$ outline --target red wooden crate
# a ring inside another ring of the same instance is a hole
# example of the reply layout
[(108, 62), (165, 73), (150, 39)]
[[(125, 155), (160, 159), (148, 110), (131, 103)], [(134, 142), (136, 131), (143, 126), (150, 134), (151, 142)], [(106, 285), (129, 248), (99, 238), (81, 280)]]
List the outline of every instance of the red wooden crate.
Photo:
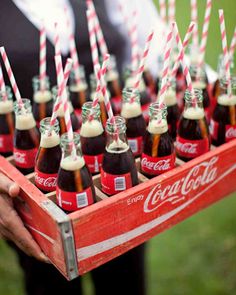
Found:
[(169, 172), (150, 180), (139, 174), (140, 184), (126, 191), (109, 198), (100, 191), (99, 176), (93, 177), (99, 202), (81, 210), (67, 215), (55, 204), (55, 193), (43, 194), (31, 183), (33, 175), (23, 176), (6, 158), (0, 157), (0, 170), (20, 185), (21, 189), (20, 197), (16, 201), (17, 209), (28, 228), (44, 252), (64, 276), (70, 280), (91, 270), (151, 238), (161, 232), (171, 227), (236, 190), (236, 140), (213, 149), (209, 152), (187, 163), (177, 160), (177, 167)]

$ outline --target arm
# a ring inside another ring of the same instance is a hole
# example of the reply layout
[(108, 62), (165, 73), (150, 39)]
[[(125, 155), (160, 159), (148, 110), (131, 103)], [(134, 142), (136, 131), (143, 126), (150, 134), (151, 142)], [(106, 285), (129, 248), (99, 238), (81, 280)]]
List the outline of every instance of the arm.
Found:
[(18, 185), (7, 178), (7, 177), (0, 173), (0, 237), (13, 241), (20, 249), (30, 256), (32, 256), (39, 260), (44, 262), (48, 262), (48, 260), (30, 234), (25, 227), (22, 221), (17, 213), (14, 208), (12, 198), (16, 197), (19, 193), (20, 189)]

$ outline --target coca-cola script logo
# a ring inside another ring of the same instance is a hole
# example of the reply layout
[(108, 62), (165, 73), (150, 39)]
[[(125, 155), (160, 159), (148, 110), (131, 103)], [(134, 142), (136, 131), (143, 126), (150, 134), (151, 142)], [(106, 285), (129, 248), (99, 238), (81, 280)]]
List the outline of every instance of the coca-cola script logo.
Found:
[(216, 179), (217, 175), (217, 168), (215, 165), (218, 160), (218, 157), (213, 157), (210, 161), (202, 163), (192, 168), (185, 177), (182, 178), (171, 184), (164, 187), (161, 183), (157, 185), (151, 190), (146, 199), (144, 203), (144, 212), (148, 213), (158, 209), (162, 206), (168, 202), (173, 205), (179, 202), (184, 201), (187, 199), (189, 192), (199, 189), (199, 187), (206, 185), (212, 182)]
[(17, 163), (26, 164), (26, 154), (21, 152), (14, 152), (14, 158)]
[(236, 126), (232, 127), (230, 127), (226, 132), (226, 138), (236, 138)]
[(36, 171), (35, 176), (35, 182), (45, 187), (51, 188), (56, 187), (56, 179), (58, 178), (54, 177), (50, 177), (50, 176), (47, 178), (40, 177)]
[(158, 171), (162, 171), (169, 170), (171, 168), (170, 163), (170, 159), (164, 159), (157, 162), (147, 161), (149, 160), (145, 157), (144, 157), (141, 162), (141, 166), (144, 167), (145, 167), (150, 170)]
[(186, 143), (176, 142), (176, 148), (180, 151), (184, 153), (192, 154), (196, 154), (197, 152), (197, 144), (195, 144), (187, 142)]

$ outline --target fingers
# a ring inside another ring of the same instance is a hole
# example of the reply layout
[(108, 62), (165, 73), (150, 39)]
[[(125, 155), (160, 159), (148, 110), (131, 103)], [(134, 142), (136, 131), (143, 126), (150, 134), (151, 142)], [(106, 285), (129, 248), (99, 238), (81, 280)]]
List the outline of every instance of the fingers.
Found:
[(4, 174), (0, 173), (0, 192), (6, 193), (8, 194), (12, 197), (16, 197), (19, 193), (20, 189), (19, 186), (7, 177)]
[(29, 232), (25, 227), (22, 221), (15, 210), (14, 211), (13, 205), (9, 202), (10, 198), (5, 195), (0, 195), (0, 233), (6, 238), (11, 240), (23, 251), (30, 256), (32, 256), (41, 261), (46, 262), (50, 262), (47, 258), (43, 253), (38, 245), (34, 240)]

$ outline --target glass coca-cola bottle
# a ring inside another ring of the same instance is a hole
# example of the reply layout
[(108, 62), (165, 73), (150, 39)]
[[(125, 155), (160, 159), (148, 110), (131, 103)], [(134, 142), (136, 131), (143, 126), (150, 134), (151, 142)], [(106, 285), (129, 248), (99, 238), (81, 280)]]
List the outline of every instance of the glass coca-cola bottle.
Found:
[(107, 142), (102, 165), (101, 174), (101, 181), (102, 191), (109, 196), (116, 194), (120, 192), (128, 189), (138, 184), (138, 178), (137, 169), (135, 163), (134, 157), (130, 148), (129, 147), (126, 136), (126, 130), (125, 119), (119, 116), (115, 116), (115, 124), (109, 119), (106, 126), (107, 138)]
[[(79, 120), (78, 120), (77, 116), (76, 116), (71, 102), (70, 99), (68, 88), (67, 87), (67, 92), (69, 103), (69, 107), (71, 119), (73, 131), (75, 132), (79, 132), (80, 128)], [(58, 118), (60, 129), (60, 134), (63, 134), (68, 131), (67, 130), (66, 128), (64, 114), (63, 105), (61, 104), (59, 109), (57, 113), (58, 115), (57, 120)], [(52, 89), (52, 93), (54, 102), (55, 102), (58, 94), (58, 86), (54, 86)]]
[(203, 105), (203, 100), (202, 91), (198, 89), (194, 89), (194, 96), (188, 91), (186, 91), (185, 96), (185, 106), (184, 111), (180, 119), (177, 133), (176, 144), (176, 151), (179, 158), (185, 161), (188, 161), (197, 157), (209, 151), (210, 147), (210, 140), (208, 126), (205, 116)]
[(121, 112), (121, 116), (125, 119), (127, 128), (126, 133), (128, 139), (128, 143), (135, 157), (141, 155), (143, 148), (143, 138), (145, 134), (146, 130), (146, 123), (142, 113), (140, 102), (140, 95), (138, 91), (131, 88), (125, 88), (122, 93), (123, 95), (123, 100)]
[(41, 136), (39, 149), (36, 157), (35, 168), (35, 184), (42, 192), (47, 193), (56, 190), (56, 184), (57, 174), (59, 169), (61, 157), (60, 139), (59, 132), (59, 124), (57, 120), (53, 126), (50, 125), (51, 118), (47, 117), (40, 122), (40, 130)]
[[(100, 92), (99, 96), (100, 114), (101, 121), (103, 126), (104, 126), (105, 128), (108, 117), (106, 108), (104, 98), (101, 92)], [(92, 101), (94, 100), (96, 93), (97, 86), (97, 82), (96, 78), (94, 74), (92, 74), (90, 75), (90, 79), (91, 97)], [(112, 102), (111, 100), (111, 105), (114, 112), (114, 107)], [(110, 97), (110, 93), (108, 89), (107, 90), (109, 94), (109, 98)]]
[(151, 178), (173, 169), (175, 166), (175, 151), (173, 141), (168, 131), (168, 126), (166, 118), (167, 114), (167, 109), (165, 105), (160, 106), (160, 103), (152, 103), (150, 106), (150, 118), (144, 140), (144, 145), (143, 152), (141, 158), (141, 172), (149, 178)]
[(158, 91), (157, 83), (156, 82), (150, 70), (146, 67), (144, 69), (143, 75), (143, 79), (146, 86), (148, 90), (148, 91), (151, 95), (152, 96), (156, 96)]
[[(146, 87), (143, 77), (140, 82), (138, 91), (140, 92), (140, 101), (143, 115), (145, 120), (148, 121), (149, 116), (148, 115), (149, 110), (149, 106), (152, 100), (152, 98), (151, 94)], [(133, 88), (136, 82), (136, 72), (132, 70), (133, 69), (128, 67), (126, 70), (125, 75), (125, 88)]]
[(192, 79), (193, 83), (193, 87), (202, 91), (203, 99), (203, 107), (205, 112), (205, 116), (209, 125), (210, 122), (211, 114), (211, 108), (210, 91), (208, 83), (208, 80), (205, 69), (205, 66), (199, 68), (199, 66), (193, 65), (192, 64), (190, 68), (190, 72)]
[(64, 133), (61, 137), (62, 158), (59, 169), (58, 173), (56, 193), (57, 195), (57, 204), (65, 211), (69, 213), (83, 208), (89, 206), (95, 202), (95, 189), (93, 183), (91, 174), (81, 153), (80, 140), (80, 135), (74, 132), (74, 142), (76, 153), (73, 155), (71, 142), (68, 137), (68, 133)]
[(173, 77), (172, 79), (167, 81), (167, 82), (169, 86), (166, 92), (165, 97), (165, 103), (167, 107), (167, 115), (168, 131), (174, 141), (176, 138), (177, 132), (177, 128), (181, 113), (180, 108), (177, 102), (176, 83), (176, 81)]
[(6, 91), (0, 91), (0, 154), (6, 157), (12, 155), (13, 151), (13, 147), (14, 127), (15, 123), (13, 109), (13, 104), (11, 88), (7, 86), (6, 87)]
[(113, 109), (115, 114), (119, 114), (121, 110), (122, 98), (122, 92), (119, 78), (119, 74), (117, 68), (116, 59), (114, 55), (111, 55), (110, 57), (108, 69), (106, 75), (107, 87), (110, 93), (110, 97)]
[(81, 117), (82, 108), (83, 104), (88, 100), (89, 96), (88, 86), (86, 80), (84, 67), (80, 64), (79, 71), (79, 77), (80, 77), (79, 81), (80, 82), (76, 81), (76, 78), (74, 70), (71, 71), (70, 78), (70, 87), (69, 85), (70, 96), (71, 102), (74, 109), (75, 115), (76, 115), (78, 119), (80, 124), (82, 124), (82, 115)]
[(217, 100), (216, 106), (214, 110), (210, 126), (210, 130), (212, 142), (213, 145), (218, 146), (222, 144), (230, 141), (236, 138), (236, 77), (231, 78), (231, 84), (232, 94), (230, 97), (228, 94), (228, 82), (225, 78), (220, 80), (220, 94)]
[(33, 116), (32, 110), (31, 103), (29, 99), (22, 99), (23, 104), (22, 105), (17, 102), (18, 101), (14, 102), (15, 120), (14, 145), (13, 153), (14, 157), (15, 165), (24, 175), (28, 174), (34, 171), (35, 161), (36, 156), (39, 144), (39, 132), (36, 126), (36, 122)]
[(83, 156), (87, 165), (89, 169), (92, 174), (96, 174), (100, 172), (101, 167), (103, 158), (104, 150), (105, 152), (106, 138), (105, 134), (100, 118), (100, 109), (98, 104), (96, 109), (93, 109), (92, 116), (91, 118), (91, 114), (92, 106), (92, 102), (85, 102), (82, 108), (82, 115), (83, 121), (80, 132), (81, 146)]
[(33, 115), (36, 121), (37, 127), (39, 127), (40, 121), (46, 117), (48, 117), (52, 115), (53, 101), (52, 94), (50, 90), (50, 85), (49, 78), (50, 77), (46, 76), (44, 82), (43, 80), (43, 85), (41, 84), (42, 82), (39, 78), (39, 76), (34, 76), (32, 80), (33, 92)]

